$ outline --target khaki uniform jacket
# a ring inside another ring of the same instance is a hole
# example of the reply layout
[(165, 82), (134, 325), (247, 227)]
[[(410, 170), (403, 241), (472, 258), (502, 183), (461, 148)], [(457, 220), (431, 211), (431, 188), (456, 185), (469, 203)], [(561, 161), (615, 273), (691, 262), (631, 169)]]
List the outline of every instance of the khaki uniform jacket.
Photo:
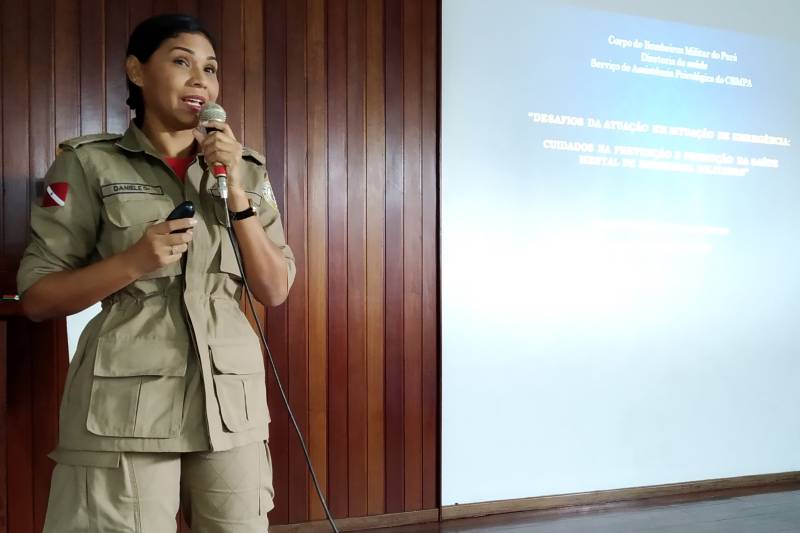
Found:
[[(233, 249), (224, 226), (224, 206), (218, 194), (216, 182), (200, 157), (193, 162), (181, 184), (142, 132), (133, 122), (124, 136), (103, 134), (66, 141), (46, 177), (47, 194), (57, 202), (53, 207), (33, 206), (31, 215), (32, 235), (17, 276), (20, 294), (48, 273), (76, 269), (124, 251), (140, 239), (147, 227), (162, 220), (184, 199), (194, 202), (198, 223), (184, 260), (147, 275), (102, 301), (102, 311), (85, 328), (69, 370), (60, 411), (59, 448), (50, 456), (61, 462), (70, 462), (70, 456), (102, 464), (117, 464), (120, 451), (173, 452), (228, 449), (267, 438), (269, 417), (266, 400), (265, 369), (259, 340), (239, 307), (242, 284)], [(294, 259), (286, 240), (262, 156), (245, 148), (243, 155), (243, 186), (268, 237), (283, 250), (291, 286), (295, 273)], [(118, 453), (86, 455), (86, 450)]]

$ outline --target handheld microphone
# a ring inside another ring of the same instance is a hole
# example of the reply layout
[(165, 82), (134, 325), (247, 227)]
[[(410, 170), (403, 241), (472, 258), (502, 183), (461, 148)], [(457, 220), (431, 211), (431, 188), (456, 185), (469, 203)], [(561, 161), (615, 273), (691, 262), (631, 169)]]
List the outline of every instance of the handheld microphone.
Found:
[[(207, 121), (226, 122), (227, 116), (223, 108), (219, 105), (213, 102), (207, 102), (202, 108), (199, 113), (199, 120), (201, 123)], [(220, 164), (214, 164), (212, 168), (213, 175), (217, 180), (220, 195), (223, 200), (227, 200), (228, 196), (227, 177), (227, 172), (225, 166)], [(208, 126), (204, 128), (206, 134), (221, 130), (218, 128)]]

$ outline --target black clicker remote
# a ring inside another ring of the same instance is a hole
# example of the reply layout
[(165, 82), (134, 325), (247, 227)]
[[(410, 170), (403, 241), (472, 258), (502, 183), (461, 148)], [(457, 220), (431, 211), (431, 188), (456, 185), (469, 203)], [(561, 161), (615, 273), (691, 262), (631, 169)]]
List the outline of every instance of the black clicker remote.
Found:
[[(172, 220), (184, 218), (192, 218), (195, 213), (194, 204), (190, 201), (184, 201), (176, 207), (174, 209), (168, 216), (165, 220)], [(170, 232), (173, 233), (182, 233), (186, 232), (188, 228), (185, 229), (177, 230)]]

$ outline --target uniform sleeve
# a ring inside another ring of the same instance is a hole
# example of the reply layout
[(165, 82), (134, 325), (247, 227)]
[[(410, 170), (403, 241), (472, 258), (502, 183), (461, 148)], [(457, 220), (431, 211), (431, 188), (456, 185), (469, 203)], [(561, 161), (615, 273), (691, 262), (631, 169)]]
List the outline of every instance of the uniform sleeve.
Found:
[(23, 255), (17, 275), (17, 290), (21, 294), (43, 277), (51, 273), (76, 269), (86, 265), (95, 247), (100, 217), (100, 207), (96, 193), (87, 181), (83, 168), (75, 151), (68, 148), (58, 156), (48, 171), (45, 180), (43, 198), (31, 207), (31, 239)]
[(293, 253), (286, 241), (283, 227), (277, 204), (267, 173), (265, 171), (260, 193), (262, 197), (261, 204), (257, 207), (258, 217), (269, 239), (281, 249), (287, 266), (288, 278), (288, 288), (291, 288), (296, 274), (296, 267)]

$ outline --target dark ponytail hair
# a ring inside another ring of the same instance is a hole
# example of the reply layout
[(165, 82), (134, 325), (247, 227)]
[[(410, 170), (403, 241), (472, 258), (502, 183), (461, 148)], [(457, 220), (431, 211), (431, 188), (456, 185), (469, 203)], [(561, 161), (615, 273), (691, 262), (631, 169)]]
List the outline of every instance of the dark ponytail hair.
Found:
[[(215, 40), (201, 22), (192, 16), (179, 14), (162, 14), (147, 19), (137, 25), (130, 36), (127, 47), (126, 56), (134, 56), (142, 63), (146, 63), (163, 42), (184, 33), (196, 33), (204, 35), (209, 41), (214, 49), (216, 49)], [(145, 111), (142, 90), (127, 77), (128, 97), (126, 103), (135, 113), (135, 123), (141, 128)]]

